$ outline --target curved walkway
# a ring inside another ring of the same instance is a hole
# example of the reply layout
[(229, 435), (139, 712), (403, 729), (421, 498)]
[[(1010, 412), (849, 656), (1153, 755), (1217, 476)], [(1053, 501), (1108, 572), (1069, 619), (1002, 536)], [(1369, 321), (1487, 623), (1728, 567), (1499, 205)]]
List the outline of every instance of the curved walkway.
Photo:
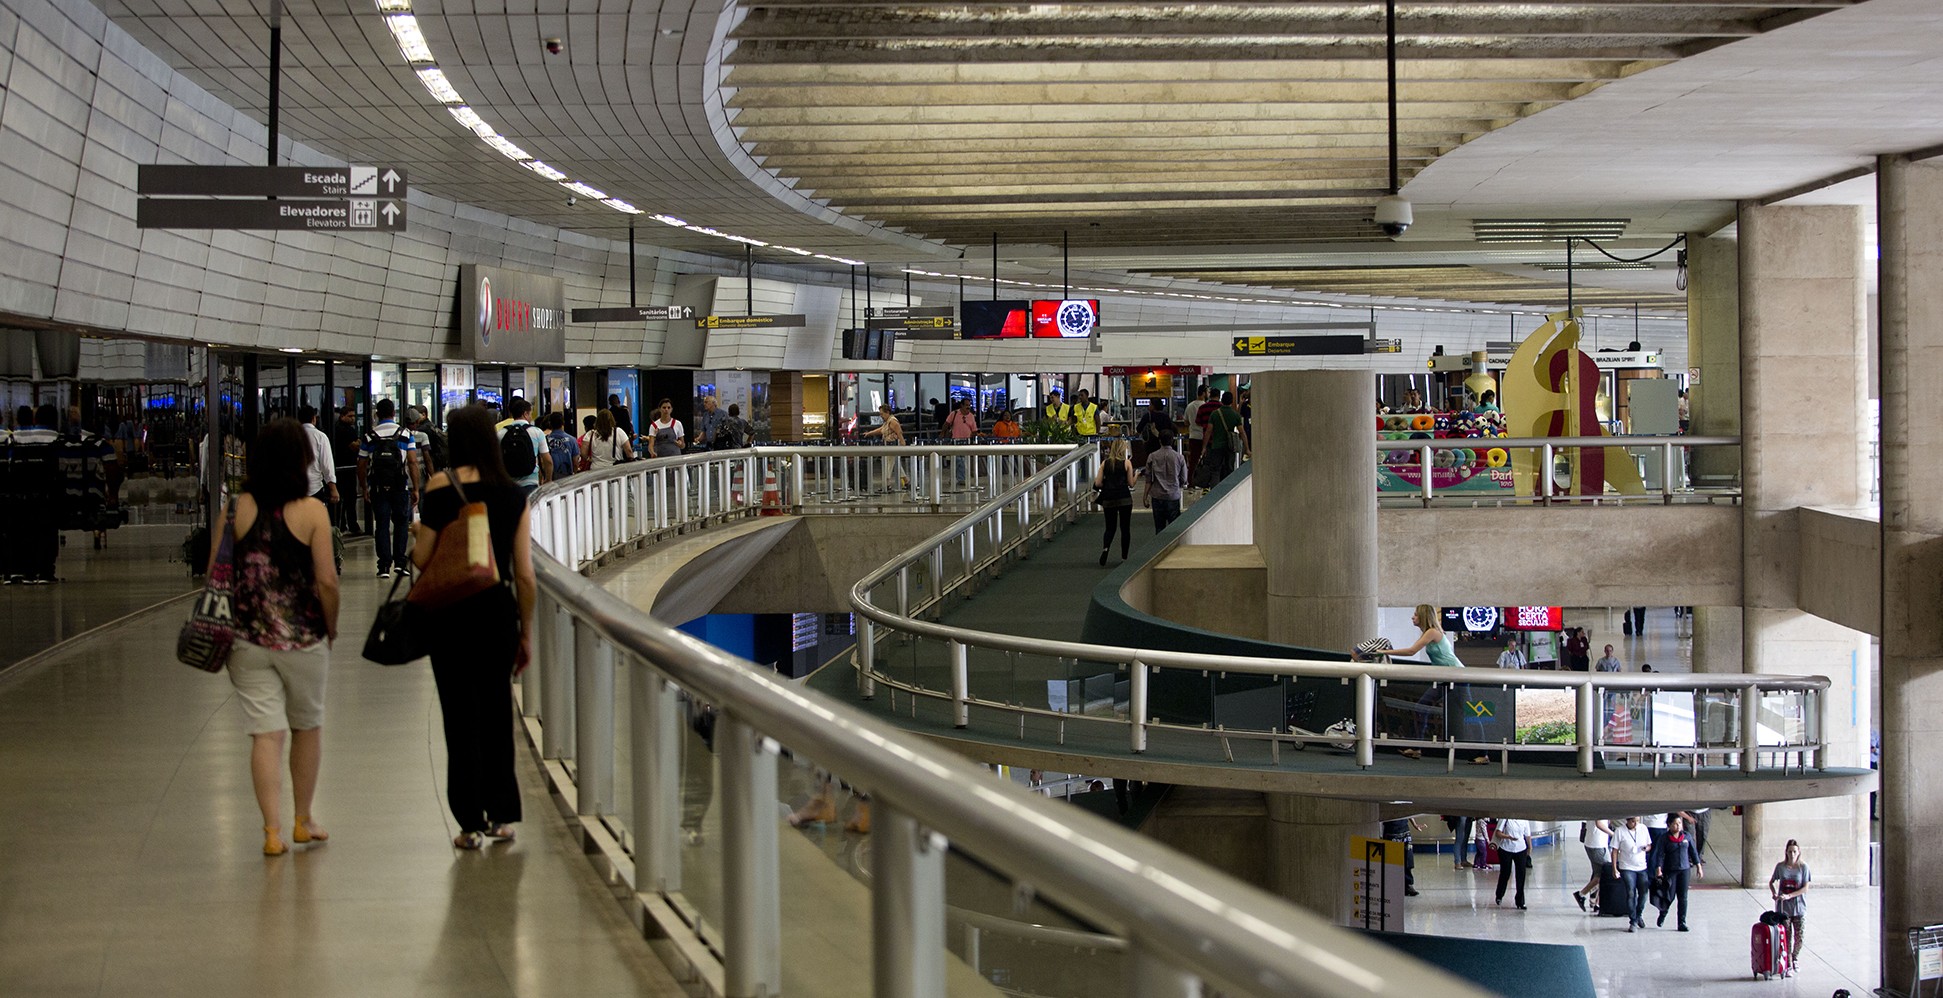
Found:
[(433, 682), (426, 666), (382, 669), (357, 656), (366, 627), (383, 592), (368, 554), (354, 550), (346, 562), (341, 640), (333, 655), (317, 816), (333, 836), (329, 845), (264, 859), (239, 708), (226, 677), (202, 675), (173, 661), (182, 603), (164, 606), (56, 648), (0, 682), (0, 994), (44, 996), (149, 994), (232, 995), (678, 996), (683, 994), (584, 859), (525, 749), (517, 753), (526, 815), (518, 842), (479, 853), (455, 853), (443, 795), (444, 755)]

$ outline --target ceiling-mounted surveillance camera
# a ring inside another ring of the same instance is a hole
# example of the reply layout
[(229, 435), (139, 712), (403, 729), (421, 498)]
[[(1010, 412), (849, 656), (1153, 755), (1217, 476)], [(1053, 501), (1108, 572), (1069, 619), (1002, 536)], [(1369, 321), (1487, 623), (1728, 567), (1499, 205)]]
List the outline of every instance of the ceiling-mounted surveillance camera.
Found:
[(562, 39), (557, 37), (544, 38), (544, 45), (546, 50), (549, 54), (556, 55), (560, 54), (564, 49), (564, 43)]
[(574, 208), (577, 204), (577, 197), (573, 196), (568, 196), (565, 203), (568, 208)]
[(1413, 212), (1411, 202), (1398, 195), (1389, 195), (1377, 201), (1374, 210), (1373, 221), (1388, 237), (1395, 238), (1407, 231), (1413, 223)]

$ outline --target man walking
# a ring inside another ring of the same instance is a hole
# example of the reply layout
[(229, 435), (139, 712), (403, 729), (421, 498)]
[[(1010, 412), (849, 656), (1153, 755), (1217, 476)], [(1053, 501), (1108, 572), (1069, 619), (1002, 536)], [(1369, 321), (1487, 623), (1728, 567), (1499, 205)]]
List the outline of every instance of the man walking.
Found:
[(1628, 816), (1620, 827), (1613, 829), (1611, 835), (1611, 857), (1616, 870), (1627, 885), (1629, 904), (1627, 933), (1644, 927), (1643, 913), (1649, 889), (1648, 860), (1653, 851), (1652, 836), (1637, 816)]
[(1526, 657), (1520, 648), (1518, 638), (1514, 635), (1507, 639), (1505, 650), (1498, 657), (1496, 663), (1497, 667), (1503, 669), (1525, 669), (1528, 663)]
[(390, 578), (394, 566), (400, 574), (410, 575), (411, 564), (408, 554), (408, 529), (414, 492), (420, 488), (415, 439), (394, 420), (395, 406), (391, 399), (380, 399), (376, 406), (377, 425), (364, 438), (359, 449), (357, 470), (361, 493), (372, 514), (379, 578)]
[(304, 405), (299, 408), (298, 415), (305, 436), (310, 445), (313, 459), (307, 471), (308, 495), (318, 499), (334, 511), (339, 501), (338, 478), (333, 457), (333, 442), (317, 425), (318, 411), (314, 406)]
[(525, 397), (515, 396), (505, 405), (508, 418), (495, 425), (501, 435), (500, 446), (507, 473), (521, 490), (524, 497), (530, 497), (539, 485), (552, 480), (553, 465), (545, 434), (527, 419), (532, 405)]
[[(332, 430), (334, 462), (334, 478), (341, 482), (355, 479), (361, 441), (353, 407), (347, 404), (339, 413)], [(351, 536), (361, 532), (357, 508), (358, 490), (347, 490), (341, 494), (337, 512), (339, 525), (344, 535)]]
[(1614, 645), (1606, 644), (1603, 650), (1603, 655), (1595, 664), (1596, 671), (1607, 672), (1621, 672), (1624, 664), (1614, 655)]
[(720, 411), (717, 398), (713, 395), (707, 395), (702, 399), (702, 411), (695, 421), (695, 431), (688, 448), (690, 452), (716, 449), (717, 436), (727, 418), (726, 414)]

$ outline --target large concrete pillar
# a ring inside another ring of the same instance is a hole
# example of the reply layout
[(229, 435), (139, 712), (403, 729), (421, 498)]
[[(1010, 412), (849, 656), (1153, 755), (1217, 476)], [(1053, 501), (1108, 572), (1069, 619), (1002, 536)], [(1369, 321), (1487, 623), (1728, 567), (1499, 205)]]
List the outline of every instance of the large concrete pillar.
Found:
[(1882, 984), (1902, 989), (1910, 979), (1911, 961), (1904, 934), (1908, 928), (1943, 922), (1943, 842), (1935, 833), (1943, 824), (1943, 799), (1932, 767), (1943, 761), (1943, 600), (1937, 581), (1943, 577), (1943, 464), (1936, 459), (1943, 444), (1943, 421), (1936, 416), (1938, 386), (1943, 383), (1943, 161), (1909, 162), (1889, 156), (1878, 165), (1880, 283), (1882, 635), (1881, 814), (1883, 821)]
[[(1696, 435), (1738, 435), (1741, 431), (1739, 274), (1738, 245), (1735, 237), (1706, 237), (1691, 232), (1686, 245), (1689, 272), (1688, 295), (1688, 336), (1689, 366), (1693, 379), (1688, 386), (1689, 432)], [(1706, 448), (1693, 452), (1690, 472), (1696, 485), (1731, 484), (1740, 472), (1739, 456), (1725, 448)]]
[(1346, 899), (1345, 878), (1350, 867), (1350, 839), (1355, 836), (1376, 837), (1380, 832), (1380, 809), (1374, 804), (1269, 792), (1267, 796), (1271, 891), (1338, 924), (1345, 924), (1351, 913), (1343, 907)]
[[(1828, 740), (1831, 766), (1865, 766), (1869, 705), (1850, 677), (1870, 653), (1868, 636), (1798, 610), (1800, 543), (1796, 510), (1806, 505), (1858, 510), (1869, 504), (1864, 231), (1862, 209), (1849, 206), (1775, 207), (1748, 204), (1739, 213), (1743, 507), (1743, 655), (1747, 672), (1831, 676)], [(1868, 856), (1867, 795), (1759, 806), (1744, 826), (1742, 881), (1762, 884), (1788, 839), (1798, 839), (1820, 886), (1866, 884)]]
[(1251, 375), (1257, 431), (1253, 457), (1254, 538), (1266, 566), (1267, 636), (1272, 641), (1343, 650), (1376, 633), (1377, 564), (1372, 415), (1375, 411), (1375, 379), (1364, 371), (1277, 371)]

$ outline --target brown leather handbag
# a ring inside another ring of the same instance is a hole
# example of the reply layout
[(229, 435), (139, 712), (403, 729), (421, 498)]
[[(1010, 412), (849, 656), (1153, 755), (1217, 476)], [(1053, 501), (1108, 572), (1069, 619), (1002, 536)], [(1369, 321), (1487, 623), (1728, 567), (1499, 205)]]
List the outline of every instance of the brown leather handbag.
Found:
[(431, 555), (407, 596), (408, 602), (427, 609), (439, 609), (489, 589), (501, 582), (493, 550), (486, 504), (467, 500), (455, 468), (447, 476), (461, 503), (458, 515), (438, 532)]

